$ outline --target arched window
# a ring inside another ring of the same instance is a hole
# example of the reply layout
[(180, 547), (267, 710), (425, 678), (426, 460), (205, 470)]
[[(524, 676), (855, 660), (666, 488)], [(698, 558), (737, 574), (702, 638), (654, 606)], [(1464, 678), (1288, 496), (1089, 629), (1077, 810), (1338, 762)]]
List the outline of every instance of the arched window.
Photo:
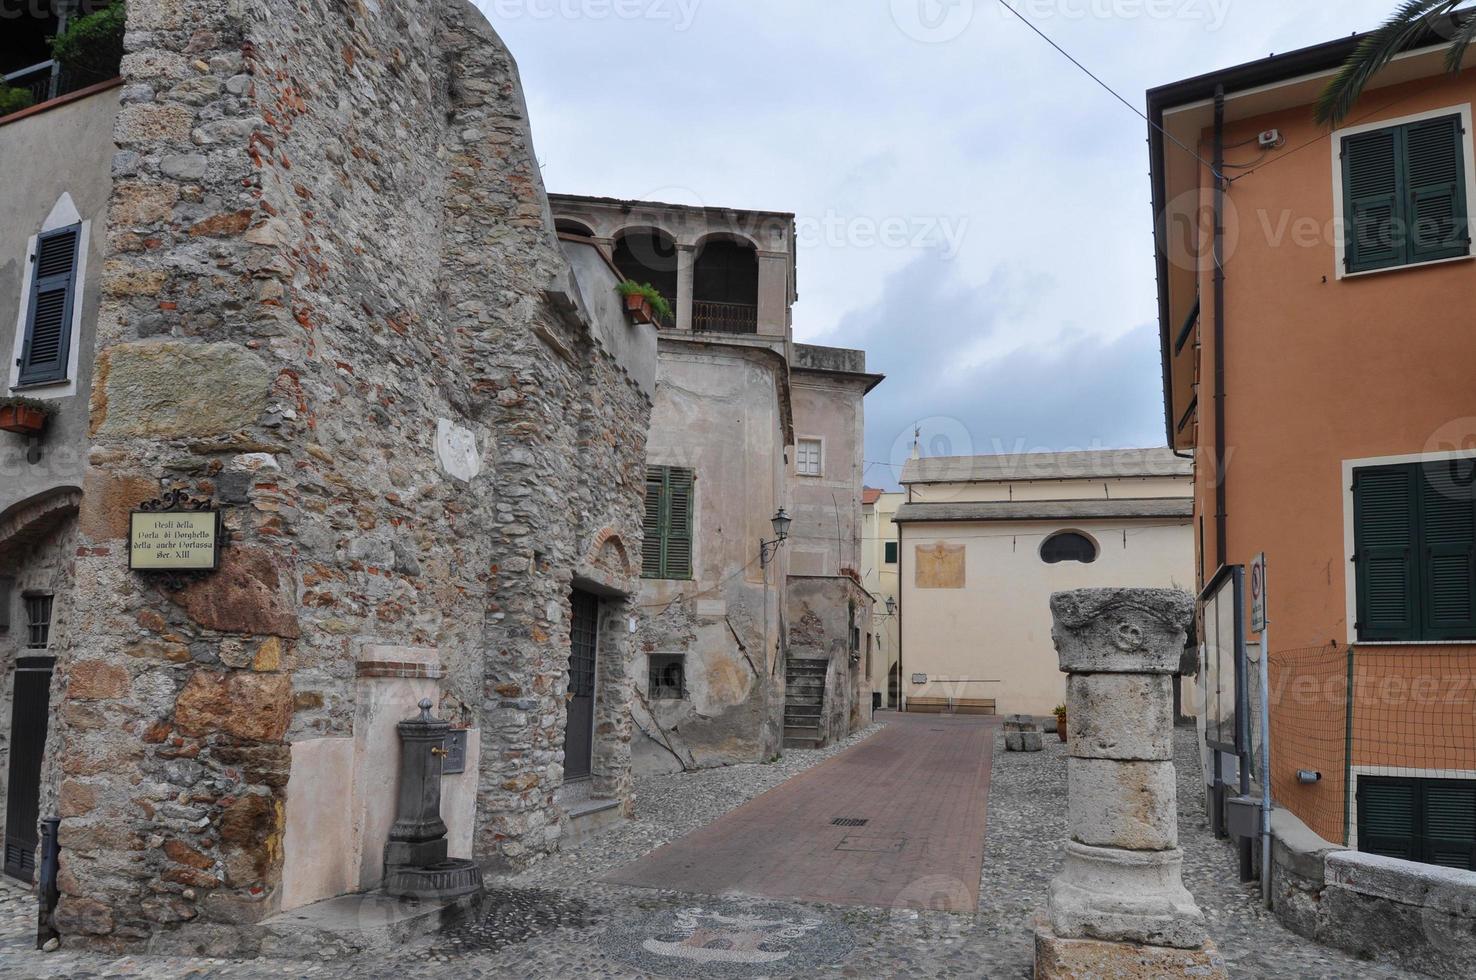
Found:
[(1096, 560), (1098, 553), (1097, 545), (1085, 535), (1075, 532), (1068, 531), (1054, 534), (1045, 541), (1041, 548), (1041, 557), (1044, 562), (1051, 564), (1069, 561), (1084, 563), (1091, 563)]

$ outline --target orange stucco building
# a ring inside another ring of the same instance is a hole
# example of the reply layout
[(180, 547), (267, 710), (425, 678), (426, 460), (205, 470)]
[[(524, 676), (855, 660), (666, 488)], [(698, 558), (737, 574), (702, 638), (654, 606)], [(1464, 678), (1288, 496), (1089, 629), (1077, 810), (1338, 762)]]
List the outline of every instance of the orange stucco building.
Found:
[[(1437, 824), (1441, 804), (1476, 813), (1476, 718), (1471, 681), (1476, 672), (1476, 516), (1471, 490), (1476, 447), (1476, 273), (1469, 239), (1476, 196), (1472, 125), (1476, 70), (1446, 73), (1444, 39), (1433, 33), (1378, 75), (1346, 121), (1331, 131), (1313, 121), (1314, 100), (1359, 40), (1356, 36), (1150, 90), (1151, 144), (1166, 422), (1170, 446), (1195, 458), (1195, 535), (1201, 588), (1225, 565), (1248, 565), (1258, 551), (1267, 555), (1273, 784), (1275, 798), (1326, 839), (1414, 859), (1476, 867), (1476, 846), (1462, 826)], [(1375, 819), (1386, 805), (1397, 820), (1383, 828)]]

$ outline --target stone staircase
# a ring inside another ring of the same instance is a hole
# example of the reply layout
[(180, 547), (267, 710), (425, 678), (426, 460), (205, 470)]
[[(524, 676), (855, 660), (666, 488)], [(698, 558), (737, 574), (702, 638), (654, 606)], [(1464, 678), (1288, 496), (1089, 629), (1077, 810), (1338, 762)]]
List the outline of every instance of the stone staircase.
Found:
[(825, 688), (828, 660), (789, 658), (786, 663), (786, 698), (784, 718), (784, 747), (814, 748), (821, 746)]

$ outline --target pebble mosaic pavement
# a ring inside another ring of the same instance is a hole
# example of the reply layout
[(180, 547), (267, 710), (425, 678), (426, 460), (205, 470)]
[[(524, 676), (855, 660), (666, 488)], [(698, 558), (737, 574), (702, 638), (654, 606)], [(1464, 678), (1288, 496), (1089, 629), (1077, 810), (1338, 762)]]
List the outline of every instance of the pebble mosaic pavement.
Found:
[[(555, 856), (520, 875), (496, 882), (485, 913), (476, 920), (392, 951), (338, 961), (222, 960), (100, 955), (71, 950), (43, 953), (31, 949), (35, 904), (22, 890), (0, 886), (0, 978), (150, 978), (154, 980), (350, 976), (358, 980), (481, 978), (625, 978), (679, 976), (696, 980), (759, 977), (853, 978), (1030, 977), (1031, 963), (1029, 920), (1059, 864), (1059, 844), (1064, 832), (1065, 759), (1063, 746), (1049, 738), (1042, 753), (1009, 754), (996, 739), (979, 912), (975, 915), (831, 906), (730, 897), (719, 899), (595, 882), (598, 877), (702, 825), (870, 735), (870, 730), (823, 751), (790, 751), (778, 762), (638, 780), (640, 816), (598, 838), (593, 846)], [(1233, 850), (1211, 837), (1202, 814), (1192, 729), (1178, 732), (1181, 839), (1186, 852), (1185, 880), (1204, 910), (1233, 977), (1384, 978), (1410, 974), (1327, 950), (1290, 933), (1259, 907), (1255, 887), (1237, 883)]]

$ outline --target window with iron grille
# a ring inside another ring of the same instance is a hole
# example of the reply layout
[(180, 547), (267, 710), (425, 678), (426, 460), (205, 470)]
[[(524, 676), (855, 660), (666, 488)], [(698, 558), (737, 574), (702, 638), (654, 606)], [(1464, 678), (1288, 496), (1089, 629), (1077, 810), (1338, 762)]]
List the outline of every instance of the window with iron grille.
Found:
[(685, 684), (685, 654), (651, 654), (649, 660), (648, 690), (651, 700), (678, 700), (685, 699), (687, 695)]
[(53, 597), (49, 595), (27, 595), (25, 599), (27, 622), (27, 649), (44, 649), (48, 647), (53, 603)]

